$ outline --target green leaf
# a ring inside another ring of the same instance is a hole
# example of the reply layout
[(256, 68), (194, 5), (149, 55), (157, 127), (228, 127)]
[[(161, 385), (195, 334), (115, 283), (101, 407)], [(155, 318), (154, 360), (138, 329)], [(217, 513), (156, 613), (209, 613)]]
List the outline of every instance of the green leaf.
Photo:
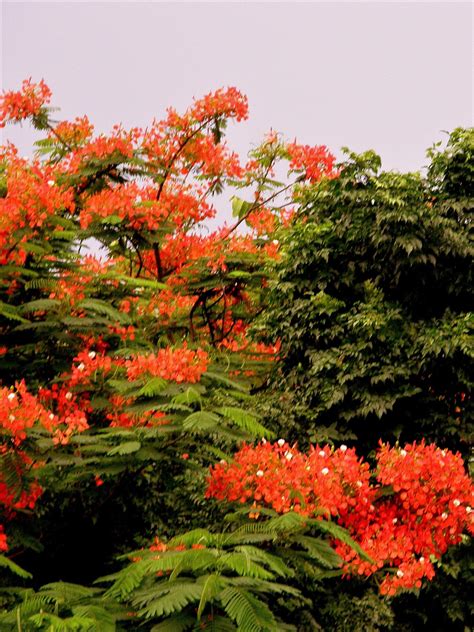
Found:
[(138, 441), (130, 441), (123, 443), (107, 452), (107, 456), (119, 455), (123, 455), (130, 454), (139, 450), (142, 444)]
[(222, 589), (222, 583), (219, 574), (214, 573), (214, 574), (207, 575), (199, 578), (199, 582), (203, 584), (201, 596), (197, 612), (197, 619), (200, 620), (206, 606), (208, 602), (213, 600), (219, 594)]
[(8, 569), (12, 572), (20, 577), (27, 579), (33, 576), (4, 555), (0, 555), (0, 566)]
[(340, 566), (343, 561), (330, 545), (329, 543), (324, 540), (304, 535), (296, 535), (291, 538), (295, 543), (300, 544), (307, 551), (310, 556), (323, 566), (330, 569), (336, 568)]
[(239, 198), (235, 196), (232, 199), (232, 213), (234, 217), (240, 219), (249, 212), (249, 211), (254, 205)]
[(206, 411), (200, 411), (193, 413), (185, 418), (182, 424), (184, 429), (193, 432), (204, 432), (216, 429), (220, 422), (220, 417), (214, 413)]
[(227, 406), (217, 409), (217, 412), (223, 416), (230, 419), (239, 427), (249, 432), (256, 437), (262, 437), (269, 438), (274, 436), (272, 432), (268, 430), (261, 424), (257, 420), (255, 416), (239, 408)]
[(233, 587), (229, 587), (221, 593), (220, 600), (227, 614), (238, 624), (239, 628), (246, 632), (278, 632), (278, 626), (272, 613), (266, 604), (247, 591)]
[(77, 306), (80, 309), (93, 312), (107, 316), (114, 322), (129, 323), (131, 318), (125, 313), (121, 312), (115, 308), (109, 303), (103, 300), (95, 299), (86, 299), (79, 302)]
[(23, 304), (20, 309), (21, 312), (26, 313), (36, 311), (44, 311), (57, 310), (61, 306), (61, 302), (55, 299), (47, 299), (46, 298), (32, 301)]

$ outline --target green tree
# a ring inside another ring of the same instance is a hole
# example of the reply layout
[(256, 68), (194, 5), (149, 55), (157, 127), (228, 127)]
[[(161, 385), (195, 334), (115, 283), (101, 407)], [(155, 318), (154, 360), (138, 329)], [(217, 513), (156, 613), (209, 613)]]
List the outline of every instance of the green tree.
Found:
[[(361, 452), (370, 453), (380, 441), (428, 441), (462, 452), (467, 459), (472, 442), (473, 318), (472, 234), (474, 129), (455, 129), (443, 150), (439, 142), (427, 153), (431, 160), (425, 174), (381, 171), (381, 159), (372, 150), (359, 155), (348, 151), (338, 179), (327, 179), (314, 186), (301, 185), (298, 195), (300, 203), (297, 220), (280, 237), (283, 255), (274, 266), (269, 299), (270, 305), (254, 328), (256, 336), (277, 335), (282, 342), (282, 359), (260, 396), (260, 407), (278, 433), (302, 446), (310, 441), (353, 441)], [(302, 592), (318, 604), (315, 629), (346, 630), (369, 620), (373, 630), (464, 630), (469, 620), (469, 578), (472, 574), (472, 547), (467, 543), (443, 559), (437, 579), (419, 594), (405, 594), (389, 602), (376, 597), (366, 582), (334, 587), (305, 582)]]
[(351, 153), (341, 165), (340, 177), (301, 188), (299, 218), (283, 236), (282, 258), (276, 266), (269, 307), (258, 327), (276, 333), (281, 340), (283, 361), (271, 385), (278, 393), (279, 408), (285, 410), (283, 430), (297, 440), (356, 439), (361, 449), (372, 450), (380, 439), (408, 441), (425, 439), (467, 453), (472, 425), (472, 400), (470, 395), (473, 375), (472, 311), (472, 158), (474, 142), (473, 130), (455, 130), (444, 152), (435, 147), (430, 153), (432, 161), (426, 176), (382, 171), (380, 158), (372, 151), (359, 155)]

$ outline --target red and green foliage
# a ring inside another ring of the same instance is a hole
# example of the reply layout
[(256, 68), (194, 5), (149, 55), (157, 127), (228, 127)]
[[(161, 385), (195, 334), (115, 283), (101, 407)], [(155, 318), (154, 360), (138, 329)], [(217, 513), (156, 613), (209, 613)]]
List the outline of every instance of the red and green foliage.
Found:
[(207, 496), (222, 500), (254, 504), (249, 517), (258, 518), (261, 507), (272, 507), (277, 513), (295, 512), (309, 517), (328, 516), (345, 528), (373, 560), (362, 559), (354, 549), (343, 543), (336, 543), (335, 549), (344, 561), (344, 573), (369, 576), (383, 569), (392, 571), (385, 575), (380, 585), (382, 594), (394, 595), (399, 588), (421, 588), (421, 578), (433, 579), (434, 575), (433, 563), (451, 546), (459, 543), (464, 532), (474, 533), (474, 518), (473, 513), (474, 487), (465, 471), (461, 456), (434, 446), (410, 444), (401, 449), (382, 444), (377, 452), (374, 472), (370, 471), (369, 464), (344, 445), (335, 450), (328, 446), (312, 446), (307, 455), (282, 440), (274, 444), (266, 442), (254, 446), (244, 445), (230, 463), (223, 462), (212, 467)]
[[(340, 181), (340, 170), (328, 148), (288, 143), (272, 131), (244, 162), (223, 140), (227, 124), (248, 118), (247, 100), (236, 88), (220, 89), (197, 100), (182, 114), (172, 109), (144, 129), (115, 126), (109, 134), (97, 133), (86, 116), (70, 121), (54, 121), (49, 87), (27, 80), (19, 91), (6, 92), (0, 103), (0, 126), (25, 120), (46, 133), (32, 159), (21, 157), (12, 144), (0, 148), (0, 551), (0, 564), (26, 577), (13, 558), (32, 571), (38, 592), (21, 587), (5, 592), (0, 624), (9, 629), (131, 630), (148, 621), (163, 629), (205, 629), (257, 631), (293, 629), (282, 623), (287, 605), (280, 599), (276, 615), (270, 607), (272, 595), (285, 595), (308, 606), (309, 600), (298, 587), (298, 574), (328, 570), (335, 574), (382, 577), (381, 591), (392, 595), (398, 588), (418, 588), (423, 577), (432, 578), (434, 561), (459, 540), (467, 527), (470, 487), (459, 456), (422, 443), (406, 446), (406, 454), (382, 444), (375, 473), (351, 449), (313, 448), (307, 456), (285, 443), (248, 443), (273, 434), (257, 413), (271, 370), (288, 352), (270, 329), (263, 342), (252, 337), (251, 328), (267, 308), (273, 271), (282, 256), (281, 246), (308, 198)], [(221, 458), (225, 463), (214, 467), (208, 497), (255, 503), (242, 526), (238, 512), (225, 533), (226, 503), (205, 502), (207, 467)], [(107, 592), (82, 586), (109, 571), (116, 555), (143, 546)], [(209, 232), (205, 223), (216, 215), (215, 195), (226, 193), (232, 200), (233, 222)], [(288, 164), (285, 182), (275, 180), (282, 162)], [(145, 546), (158, 533), (162, 539), (150, 548)], [(233, 461), (230, 455), (245, 441)]]

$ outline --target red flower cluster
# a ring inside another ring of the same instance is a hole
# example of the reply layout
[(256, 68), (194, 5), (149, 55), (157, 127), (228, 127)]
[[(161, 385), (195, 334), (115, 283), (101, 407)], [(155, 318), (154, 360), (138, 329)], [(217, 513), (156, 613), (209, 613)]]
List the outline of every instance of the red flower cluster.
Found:
[(0, 99), (0, 128), (5, 127), (6, 122), (15, 121), (20, 121), (29, 117), (38, 115), (42, 107), (49, 102), (52, 94), (50, 89), (42, 80), (38, 83), (32, 83), (31, 78), (22, 82), (22, 86), (20, 91), (10, 91), (4, 92)]
[(247, 119), (248, 115), (248, 102), (247, 97), (234, 87), (230, 87), (226, 89), (220, 89), (206, 95), (200, 99), (196, 100), (188, 112), (191, 117), (198, 121), (203, 121), (207, 119), (211, 119), (217, 116), (225, 116), (228, 118), (233, 118), (237, 121), (241, 121)]
[(301, 145), (296, 143), (286, 144), (286, 149), (290, 159), (290, 169), (298, 172), (302, 172), (305, 178), (313, 182), (319, 181), (323, 175), (331, 178), (338, 176), (334, 171), (335, 157), (331, 154), (326, 146), (317, 146)]
[(326, 515), (335, 518), (340, 525), (346, 528), (373, 560), (369, 562), (361, 559), (355, 551), (341, 542), (335, 543), (335, 548), (344, 561), (344, 569), (347, 574), (370, 575), (383, 568), (389, 569), (380, 586), (381, 593), (393, 595), (398, 589), (420, 587), (422, 578), (432, 579), (434, 571), (431, 559), (440, 557), (451, 546), (460, 542), (462, 534), (466, 529), (474, 533), (474, 525), (471, 509), (473, 503), (474, 487), (466, 473), (460, 456), (432, 445), (409, 444), (402, 450), (382, 444), (377, 454), (376, 482), (372, 483), (369, 465), (357, 456), (354, 449), (313, 446), (307, 456), (281, 439), (276, 445), (264, 442), (254, 447), (245, 444), (230, 464), (224, 461), (212, 467), (206, 496), (222, 500), (254, 503), (251, 516), (258, 517), (258, 506), (268, 506), (280, 513), (292, 511), (308, 516)]
[(74, 195), (72, 189), (64, 189), (56, 185), (56, 172), (50, 167), (41, 166), (37, 163), (30, 164), (13, 153), (9, 158), (6, 173), (6, 196), (0, 198), (0, 264), (23, 263), (26, 255), (22, 245), (31, 239), (32, 235), (39, 231), (48, 219), (61, 211), (74, 212)]
[(89, 427), (86, 415), (84, 410), (88, 408), (88, 403), (84, 401), (78, 401), (77, 395), (70, 391), (68, 385), (61, 387), (54, 383), (50, 389), (43, 388), (39, 390), (38, 398), (51, 411), (48, 415), (50, 426), (44, 426), (53, 433), (53, 442), (57, 444), (67, 444), (70, 438), (74, 433), (84, 431)]
[[(13, 488), (0, 477), (0, 503), (10, 516), (18, 509), (33, 508), (42, 491), (37, 482), (23, 483), (24, 472), (34, 466), (31, 459), (18, 448), (26, 438), (27, 430), (39, 424), (43, 426), (53, 437), (54, 443), (66, 443), (72, 433), (87, 428), (87, 421), (84, 414), (76, 405), (74, 395), (56, 387), (49, 391), (44, 390), (36, 397), (28, 392), (24, 381), (16, 384), (14, 389), (0, 388), (0, 432), (2, 439), (0, 446), (0, 454), (14, 454), (18, 478), (22, 483)], [(0, 525), (0, 551), (7, 548), (6, 538)], [(58, 407), (56, 413), (50, 408), (54, 401)], [(48, 409), (44, 403), (51, 404)]]
[(69, 158), (69, 171), (74, 173), (82, 166), (92, 160), (99, 160), (112, 157), (119, 157), (132, 158), (134, 150), (134, 144), (137, 140), (139, 136), (139, 130), (133, 129), (127, 132), (117, 125), (110, 136), (101, 135), (91, 140), (74, 151)]
[(215, 210), (204, 201), (200, 199), (189, 186), (180, 186), (173, 188), (170, 184), (163, 188), (158, 201), (157, 196), (157, 190), (150, 187), (143, 189), (133, 182), (129, 184), (103, 190), (87, 198), (80, 213), (81, 228), (86, 228), (93, 222), (104, 218), (117, 217), (135, 230), (146, 229), (152, 231), (157, 230), (164, 221), (172, 221), (176, 226), (180, 227), (187, 222), (191, 221), (196, 223), (215, 215)]
[(127, 372), (127, 376), (131, 381), (139, 378), (143, 375), (155, 376), (163, 379), (180, 383), (185, 382), (195, 383), (199, 381), (202, 375), (207, 369), (209, 362), (209, 356), (203, 349), (191, 350), (184, 345), (180, 348), (169, 348), (161, 349), (155, 354), (137, 356), (125, 362)]
[(42, 425), (46, 428), (51, 428), (54, 420), (54, 414), (50, 418), (50, 414), (38, 400), (35, 396), (31, 395), (27, 390), (24, 381), (16, 384), (16, 389), (0, 388), (0, 428), (4, 434), (10, 437), (13, 444), (18, 446), (26, 437), (26, 430), (32, 427), (38, 423)]
[[(102, 261), (90, 255), (81, 258), (78, 270), (65, 272), (59, 275), (53, 291), (49, 293), (49, 298), (60, 300), (62, 301), (67, 300), (71, 306), (84, 299), (91, 284), (95, 281), (108, 273), (114, 262), (110, 260)], [(106, 283), (110, 285), (118, 284), (116, 280), (101, 279), (101, 283)], [(80, 316), (81, 312), (76, 315)]]
[(6, 534), (5, 535), (3, 525), (0, 525), (0, 551), (6, 551), (8, 550), (8, 546)]
[(92, 350), (82, 350), (74, 359), (74, 363), (69, 380), (69, 386), (72, 387), (82, 384), (89, 384), (92, 378), (99, 374), (106, 375), (112, 370), (112, 358), (102, 353), (98, 353)]
[(199, 164), (202, 174), (206, 176), (220, 176), (224, 175), (228, 177), (239, 178), (243, 175), (243, 169), (240, 164), (238, 156), (235, 152), (229, 152), (225, 143), (216, 143), (214, 137), (210, 135), (202, 135), (194, 139), (185, 146), (183, 153), (187, 160), (192, 164)]
[(31, 463), (23, 452), (16, 452), (17, 464), (16, 468), (18, 478), (24, 486), (24, 489), (13, 488), (9, 487), (4, 480), (0, 480), (0, 504), (3, 506), (8, 518), (14, 517), (16, 510), (29, 509), (33, 509), (38, 499), (41, 495), (43, 491), (39, 484), (35, 481), (29, 484), (27, 484), (22, 481), (25, 471), (31, 467)]
[(87, 116), (80, 117), (82, 118), (77, 117), (74, 121), (63, 121), (57, 124), (49, 134), (49, 138), (70, 145), (77, 145), (81, 144), (91, 137), (94, 129)]
[(110, 422), (110, 427), (151, 427), (165, 425), (169, 422), (165, 413), (153, 410), (143, 411), (139, 413), (132, 414), (128, 412), (124, 412), (124, 408), (130, 405), (134, 402), (134, 398), (125, 398), (119, 395), (114, 395), (110, 397), (110, 403), (113, 408), (112, 412), (107, 413), (106, 417)]

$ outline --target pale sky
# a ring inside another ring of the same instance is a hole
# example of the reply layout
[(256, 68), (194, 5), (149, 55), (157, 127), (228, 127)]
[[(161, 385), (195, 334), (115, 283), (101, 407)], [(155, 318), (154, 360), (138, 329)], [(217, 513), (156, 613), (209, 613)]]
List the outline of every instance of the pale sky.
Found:
[[(250, 120), (231, 127), (228, 138), (242, 155), (271, 128), (307, 144), (325, 144), (338, 155), (341, 145), (359, 151), (372, 148), (381, 154), (385, 169), (416, 170), (426, 164), (425, 149), (443, 136), (442, 131), (472, 124), (472, 5), (467, 2), (234, 3), (86, 2), (2, 2), (2, 85), (5, 90), (18, 87), (24, 77), (44, 78), (54, 92), (53, 104), (61, 107), (61, 117), (68, 118), (87, 113), (98, 129), (105, 132), (116, 122), (144, 127), (154, 117), (161, 117), (169, 104), (184, 110), (194, 98), (222, 86), (234, 85), (249, 96)], [(33, 136), (28, 129), (5, 128), (2, 140), (11, 139), (28, 156)]]

